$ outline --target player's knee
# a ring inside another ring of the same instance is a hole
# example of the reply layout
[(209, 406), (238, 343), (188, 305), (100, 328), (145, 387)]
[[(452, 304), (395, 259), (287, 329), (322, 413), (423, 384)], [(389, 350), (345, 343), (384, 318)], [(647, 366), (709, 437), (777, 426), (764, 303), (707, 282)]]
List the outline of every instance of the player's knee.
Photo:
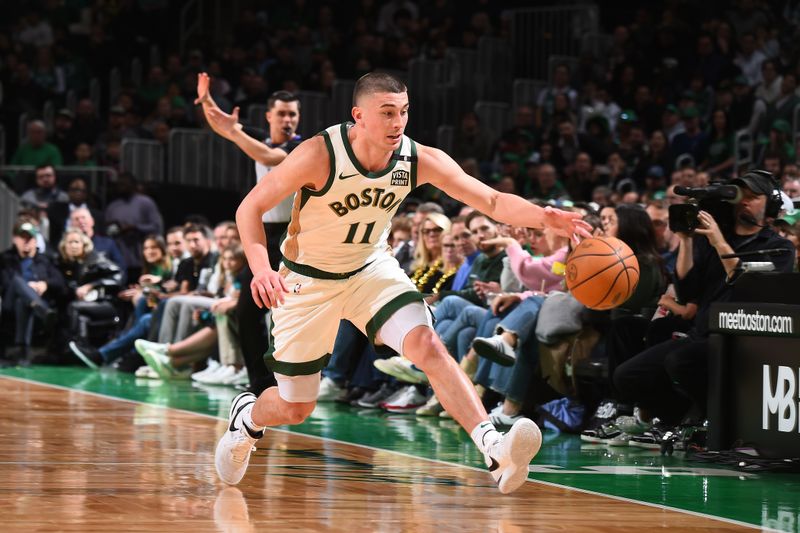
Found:
[(411, 360), (417, 366), (424, 371), (440, 363), (448, 356), (437, 335), (431, 328), (425, 327), (418, 327), (408, 333), (404, 341), (404, 355)]
[(288, 403), (285, 410), (285, 414), (288, 424), (294, 425), (302, 423), (314, 410), (316, 402), (304, 402), (302, 403)]

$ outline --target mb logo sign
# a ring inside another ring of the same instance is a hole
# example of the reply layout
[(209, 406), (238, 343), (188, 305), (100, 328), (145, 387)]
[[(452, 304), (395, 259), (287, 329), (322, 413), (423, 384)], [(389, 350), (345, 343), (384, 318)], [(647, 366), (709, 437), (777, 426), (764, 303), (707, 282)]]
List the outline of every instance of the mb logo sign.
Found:
[(778, 366), (776, 380), (772, 378), (771, 366), (764, 364), (763, 368), (762, 409), (762, 429), (766, 430), (775, 429), (772, 420), (777, 416), (777, 431), (786, 433), (798, 430), (798, 412), (800, 408), (800, 388), (798, 384), (800, 376), (800, 370), (785, 366)]

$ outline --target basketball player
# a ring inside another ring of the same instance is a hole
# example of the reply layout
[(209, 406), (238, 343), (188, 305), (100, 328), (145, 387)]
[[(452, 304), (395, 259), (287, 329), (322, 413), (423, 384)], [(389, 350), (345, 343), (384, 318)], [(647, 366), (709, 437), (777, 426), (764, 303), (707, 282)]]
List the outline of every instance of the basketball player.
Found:
[[(244, 477), (255, 442), (263, 436), (265, 427), (301, 423), (314, 409), (320, 383), (320, 373), (330, 356), (341, 317), (349, 320), (372, 339), (391, 347), (426, 373), (441, 404), (472, 435), (502, 493), (514, 492), (527, 478), (529, 463), (541, 446), (541, 432), (529, 419), (519, 419), (505, 436), (495, 430), (472, 384), (435, 335), (422, 296), (389, 253), (386, 242), (390, 221), (406, 194), (426, 182), (495, 219), (518, 227), (550, 226), (570, 237), (589, 236), (586, 224), (579, 220), (580, 214), (535, 206), (518, 196), (500, 193), (464, 173), (451, 158), (439, 150), (417, 144), (403, 134), (408, 118), (409, 103), (406, 85), (386, 73), (369, 73), (356, 82), (352, 113), (355, 124), (345, 123), (331, 127), (303, 143), (249, 193), (237, 210), (237, 223), (254, 278), (250, 286), (256, 303), (272, 308), (275, 342), (264, 358), (279, 384), (258, 396), (245, 392), (233, 399), (228, 428), (216, 447), (215, 464), (221, 480), (234, 485)], [(272, 269), (260, 215), (295, 192), (291, 222), (281, 248), (284, 258), (279, 272)]]
[[(263, 142), (247, 134), (239, 120), (239, 107), (235, 107), (230, 115), (221, 110), (210, 96), (210, 77), (205, 73), (199, 73), (198, 78), (198, 97), (194, 103), (201, 103), (206, 120), (214, 132), (234, 143), (255, 162), (257, 180), (261, 180), (275, 166), (282, 162), (291, 151), (300, 144), (301, 138), (296, 133), (300, 117), (299, 99), (292, 93), (285, 91), (277, 91), (270, 96), (267, 102), (266, 120), (269, 128), (269, 135)], [(264, 323), (264, 310), (256, 306), (250, 291), (242, 291), (238, 300), (236, 309), (241, 347), (250, 382), (249, 390), (258, 394), (274, 382), (263, 363), (263, 353), (267, 340)], [(272, 269), (277, 269), (281, 258), (279, 245), (281, 236), (287, 229), (291, 214), (292, 199), (291, 195), (262, 215), (264, 231), (269, 237), (269, 255)], [(242, 286), (246, 286), (252, 278), (251, 270), (246, 268), (242, 275)]]

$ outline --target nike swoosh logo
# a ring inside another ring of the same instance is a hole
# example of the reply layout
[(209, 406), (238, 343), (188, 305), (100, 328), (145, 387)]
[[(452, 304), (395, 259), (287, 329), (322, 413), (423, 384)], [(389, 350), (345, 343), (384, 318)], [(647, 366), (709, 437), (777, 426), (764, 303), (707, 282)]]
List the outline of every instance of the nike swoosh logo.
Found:
[(488, 468), (489, 472), (493, 472), (495, 470), (500, 466), (498, 462), (492, 457), (490, 457), (491, 461), (491, 463), (489, 467)]
[(237, 408), (231, 419), (229, 427), (229, 430), (233, 432), (237, 431), (237, 429), (234, 424), (235, 419), (244, 408), (252, 403), (256, 403), (253, 401), (249, 402), (246, 402), (242, 405)]
[(358, 173), (347, 175), (343, 175), (341, 172), (339, 178), (340, 180), (344, 180), (359, 175)]

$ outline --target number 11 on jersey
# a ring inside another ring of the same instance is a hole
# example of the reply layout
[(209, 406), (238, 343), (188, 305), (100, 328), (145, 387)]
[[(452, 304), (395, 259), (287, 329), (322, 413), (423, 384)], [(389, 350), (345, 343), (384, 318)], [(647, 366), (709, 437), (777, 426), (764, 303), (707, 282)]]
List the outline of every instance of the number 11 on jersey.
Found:
[[(343, 243), (349, 244), (353, 244), (361, 222), (350, 224), (348, 233)], [(370, 244), (370, 237), (375, 225), (374, 221), (367, 224), (364, 233), (363, 238), (357, 244)]]

